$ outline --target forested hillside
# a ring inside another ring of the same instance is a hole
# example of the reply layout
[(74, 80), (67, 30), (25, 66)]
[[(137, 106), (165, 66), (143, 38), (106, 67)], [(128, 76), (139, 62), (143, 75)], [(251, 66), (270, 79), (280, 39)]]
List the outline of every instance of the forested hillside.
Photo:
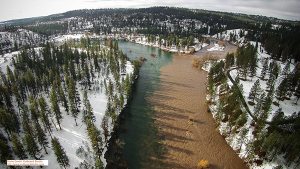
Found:
[(208, 86), (209, 94), (208, 101), (221, 134), (225, 137), (227, 141), (239, 155), (243, 159), (248, 162), (251, 167), (259, 167), (294, 168), (299, 167), (299, 162), (300, 156), (299, 151), (299, 131), (300, 107), (298, 106), (299, 94), (299, 79), (300, 71), (298, 63), (286, 61), (277, 61), (268, 55), (260, 45), (259, 43), (249, 43), (245, 46), (238, 47), (237, 52), (233, 53), (227, 54), (226, 59), (221, 61), (212, 63), (208, 76)]
[(0, 54), (8, 53), (12, 51), (17, 51), (22, 48), (26, 46), (29, 47), (36, 47), (40, 45), (41, 43), (45, 43), (47, 39), (46, 36), (24, 29), (17, 29), (10, 32), (0, 32)]
[[(193, 9), (166, 7), (154, 7), (150, 8), (130, 9), (90, 9), (70, 11), (65, 13), (39, 18), (33, 21), (30, 20), (26, 23), (20, 23), (23, 28), (30, 30), (48, 37), (53, 35), (81, 33), (88, 32), (102, 35), (129, 34), (142, 34), (160, 36), (165, 39), (168, 37), (175, 36), (181, 39), (190, 37), (191, 35), (197, 38), (205, 34), (213, 35), (220, 32), (233, 29), (242, 29), (248, 31), (246, 38), (249, 40), (261, 42), (265, 49), (272, 57), (281, 58), (284, 60), (293, 58), (299, 61), (300, 47), (299, 48), (300, 41), (299, 37), (300, 27), (298, 21), (292, 21), (282, 20), (261, 16), (221, 12)], [(9, 30), (14, 30), (12, 25)]]
[[(107, 46), (101, 45), (93, 45), (85, 44), (85, 48), (75, 48), (65, 44), (59, 47), (54, 47), (54, 44), (47, 42), (44, 47), (34, 48), (23, 48), (20, 52), (17, 57), (13, 57), (12, 60), (1, 64), (2, 71), (0, 71), (1, 80), (0, 89), (0, 113), (1, 137), (0, 143), (1, 148), (0, 155), (2, 164), (6, 164), (6, 160), (17, 159), (46, 159), (53, 163), (56, 157), (58, 164), (62, 167), (78, 167), (82, 168), (91, 166), (102, 167), (106, 160), (102, 158), (113, 127), (117, 122), (117, 116), (131, 96), (131, 85), (137, 74), (137, 66), (132, 67), (126, 56), (118, 48), (117, 42), (108, 41)], [(72, 136), (65, 132), (74, 132), (74, 128), (76, 132)], [(106, 100), (99, 102), (99, 97)], [(84, 44), (78, 44), (77, 47), (84, 46)], [(106, 110), (102, 113), (98, 108)], [(96, 95), (92, 98), (87, 95)], [(57, 165), (51, 165), (52, 168)]]

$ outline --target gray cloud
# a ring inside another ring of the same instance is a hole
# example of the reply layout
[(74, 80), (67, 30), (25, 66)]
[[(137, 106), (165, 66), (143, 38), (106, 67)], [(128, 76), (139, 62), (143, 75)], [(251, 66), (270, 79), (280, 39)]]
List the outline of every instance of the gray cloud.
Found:
[(86, 0), (83, 2), (94, 3), (102, 2), (109, 1), (115, 1), (113, 0)]
[(171, 6), (184, 7), (202, 9), (222, 11), (231, 12), (244, 13), (258, 15), (270, 16), (279, 18), (283, 19), (300, 20), (300, 0), (208, 0), (210, 1), (204, 0), (189, 0), (188, 2), (185, 0), (167, 0), (163, 1), (155, 0), (148, 0), (141, 4), (134, 7), (141, 7), (158, 6), (158, 5), (165, 6)]
[[(11, 19), (40, 16), (64, 12), (71, 10), (80, 9), (111, 8), (140, 8), (156, 6), (171, 6), (191, 8), (219, 11), (242, 13), (258, 15), (270, 16), (279, 18), (284, 19), (296, 20), (300, 20), (300, 0), (187, 0), (124, 0), (45, 0), (41, 1), (31, 0), (11, 0), (4, 3), (2, 3), (4, 9), (0, 11), (0, 21), (3, 21)], [(29, 10), (25, 12), (26, 7)], [(6, 14), (14, 14), (11, 16)], [(17, 12), (22, 11), (21, 14)]]

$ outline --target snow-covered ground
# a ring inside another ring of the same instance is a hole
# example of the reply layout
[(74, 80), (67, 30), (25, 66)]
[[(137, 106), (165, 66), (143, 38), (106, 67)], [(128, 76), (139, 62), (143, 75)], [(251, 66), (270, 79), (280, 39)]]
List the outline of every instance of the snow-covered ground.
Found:
[[(77, 119), (78, 125), (76, 127), (74, 119), (71, 115), (66, 115), (66, 113), (62, 113), (64, 114), (64, 118), (61, 125), (63, 130), (54, 131), (53, 135), (54, 135), (59, 139), (61, 144), (64, 148), (70, 160), (70, 168), (74, 168), (79, 166), (79, 163), (84, 160), (76, 156), (76, 150), (81, 146), (83, 146), (83, 142), (87, 142), (89, 146), (90, 141), (86, 129), (86, 125), (81, 121), (82, 117), (82, 114), (79, 115)], [(105, 113), (108, 100), (107, 95), (106, 97), (104, 86), (102, 91), (87, 90), (87, 95), (93, 109), (94, 114), (96, 119), (95, 125), (98, 129), (102, 130), (100, 126)], [(55, 163), (56, 163), (56, 158), (54, 154), (50, 154), (44, 157), (46, 159)], [(128, 60), (126, 68), (128, 74), (133, 72), (133, 68), (130, 62)], [(83, 92), (81, 89), (80, 85), (77, 85), (77, 89), (79, 90), (81, 100), (83, 100)], [(101, 160), (106, 166), (106, 160), (104, 159), (104, 155), (106, 151), (106, 147), (105, 148)], [(113, 127), (110, 120), (109, 127), (109, 131), (111, 134)], [(99, 81), (103, 80), (101, 77), (94, 81)], [(64, 109), (61, 105), (61, 111), (64, 112)], [(52, 165), (49, 165), (49, 168), (52, 168)], [(111, 75), (111, 81), (113, 78)], [(103, 141), (104, 139), (103, 135), (102, 137)], [(111, 137), (109, 135), (108, 139)], [(57, 164), (55, 165), (59, 168)]]
[(47, 38), (44, 36), (34, 32), (24, 29), (19, 29), (14, 32), (0, 32), (0, 45), (1, 49), (0, 50), (2, 50), (6, 52), (6, 50), (14, 50), (15, 48), (19, 49), (23, 47), (25, 45), (37, 46), (41, 43), (42, 43), (46, 42)]
[(79, 38), (86, 36), (83, 34), (75, 34), (69, 35), (71, 34), (67, 35), (63, 35), (59, 36), (53, 38), (52, 40), (57, 43), (64, 42), (65, 42), (69, 39), (81, 39)]
[[(252, 133), (254, 131), (254, 127), (251, 124), (252, 118), (248, 114), (247, 123), (243, 127), (239, 129), (239, 134), (232, 133), (228, 136), (229, 131), (229, 127), (227, 122), (222, 122), (221, 120), (219, 127), (219, 131), (221, 135), (227, 135), (226, 140), (229, 145), (235, 150), (241, 159), (247, 158), (247, 145), (253, 141), (254, 137)], [(287, 100), (281, 101), (279, 106), (272, 104), (270, 112), (267, 120), (270, 121), (278, 109), (281, 108), (285, 115), (285, 116), (289, 116), (295, 112), (300, 112), (300, 105), (295, 104), (296, 100), (295, 96), (291, 96), (291, 100)], [(260, 76), (262, 68), (262, 63), (263, 62), (259, 61), (256, 76), (247, 78), (247, 81), (240, 80), (240, 82), (243, 86), (243, 95), (247, 103), (249, 101), (248, 97), (251, 89), (255, 82)], [(269, 162), (263, 161), (262, 165), (258, 166), (254, 163), (249, 164), (251, 168), (270, 169), (279, 165), (285, 166), (285, 161), (282, 157), (278, 157), (276, 162)], [(217, 94), (213, 97), (207, 94), (207, 100), (213, 99), (211, 100), (217, 104), (210, 105), (210, 109), (214, 118), (217, 119), (216, 115), (218, 110), (219, 100), (219, 95)], [(265, 58), (270, 58), (269, 54), (259, 51), (261, 43), (258, 43), (258, 51), (257, 55), (260, 61)], [(276, 81), (275, 86), (275, 91), (284, 77), (284, 75), (280, 75)], [(266, 81), (260, 79), (260, 84), (262, 91), (266, 91)], [(238, 73), (236, 69), (234, 69), (229, 72), (234, 80)], [(248, 131), (244, 137), (240, 134), (242, 130)], [(208, 72), (211, 66), (210, 63), (207, 67), (202, 69)], [(277, 62), (282, 68), (286, 65), (278, 60)], [(251, 112), (254, 112), (254, 106), (248, 105)], [(257, 155), (254, 155), (251, 160), (259, 159)], [(290, 68), (291, 72), (294, 68), (294, 65), (292, 63)], [(227, 83), (231, 86), (233, 85), (229, 79), (228, 79)], [(216, 88), (218, 94), (220, 86)], [(273, 101), (277, 102), (277, 98), (274, 98)], [(255, 42), (250, 42), (254, 45), (255, 45)], [(267, 73), (266, 77), (268, 78), (269, 76)], [(240, 142), (241, 139), (244, 142)], [(293, 165), (290, 166), (292, 169)]]
[[(146, 37), (142, 35), (138, 36), (134, 36), (134, 37), (129, 35), (129, 36), (126, 37), (127, 40), (131, 42), (134, 42), (138, 44), (154, 47), (159, 48), (165, 51), (176, 53), (178, 52), (181, 53), (191, 53), (192, 51), (192, 50), (187, 48), (187, 46), (183, 47), (179, 47), (179, 50), (178, 47), (176, 45), (166, 46), (162, 45), (165, 44), (165, 39), (162, 39), (161, 45), (159, 45), (158, 38), (159, 40), (159, 36), (155, 37), (156, 40), (153, 42), (148, 42)], [(204, 43), (200, 43), (198, 39), (196, 37), (194, 40), (195, 45), (194, 46), (190, 46), (190, 48), (194, 48), (195, 53), (196, 52), (200, 50), (204, 47), (208, 45), (209, 44)]]
[(19, 51), (14, 51), (16, 52), (12, 52), (7, 54), (0, 55), (0, 64), (4, 63), (5, 62), (9, 62), (12, 58), (17, 56), (19, 53)]
[(223, 32), (213, 35), (212, 37), (218, 39), (226, 41), (230, 41), (235, 44), (243, 44), (245, 41), (245, 35), (249, 34), (248, 33), (248, 31), (240, 29), (235, 29), (231, 30), (227, 30)]
[(222, 46), (218, 45), (220, 44), (214, 44), (214, 47), (207, 49), (207, 51), (224, 51), (224, 48), (226, 47)]
[[(273, 104), (272, 105), (268, 120), (269, 121), (271, 120), (275, 113), (279, 108), (282, 108), (282, 110), (286, 116), (290, 116), (291, 115), (295, 112), (299, 112), (300, 110), (300, 104), (296, 105), (296, 96), (292, 95), (291, 100), (286, 100), (278, 102), (280, 103), (279, 107)], [(258, 67), (256, 75), (252, 78), (248, 77), (246, 81), (240, 80), (240, 84), (243, 84), (244, 96), (246, 102), (250, 101), (248, 98), (250, 91), (252, 87), (258, 78), (260, 81), (260, 85), (263, 91), (267, 93), (266, 91), (267, 89), (267, 80), (262, 80), (258, 77), (260, 77), (261, 71), (263, 66), (261, 61), (258, 62)], [(267, 54), (263, 48), (262, 48), (264, 52), (259, 51), (261, 43), (258, 43), (258, 55), (259, 60), (261, 60), (265, 58), (270, 58), (271, 56)], [(275, 90), (276, 90), (280, 83), (284, 78), (285, 76), (280, 74), (275, 83)], [(237, 75), (237, 69), (233, 70), (229, 72), (234, 80)], [(281, 69), (283, 69), (285, 65), (286, 64), (279, 61), (277, 61), (277, 64), (280, 65)], [(254, 111), (254, 106), (248, 105), (248, 106), (253, 113)], [(290, 71), (294, 70), (294, 66), (292, 63), (290, 66)], [(272, 100), (277, 102), (277, 101), (276, 97)], [(251, 42), (253, 46), (254, 44), (255, 46), (255, 42)], [(268, 78), (269, 76), (267, 73), (266, 77)], [(231, 84), (231, 82), (228, 83)]]
[[(70, 169), (71, 168), (79, 167), (80, 162), (83, 162), (84, 159), (80, 158), (76, 155), (76, 150), (81, 146), (88, 145), (93, 152), (90, 143), (90, 139), (87, 133), (86, 126), (84, 122), (82, 122), (82, 113), (79, 113), (77, 120), (78, 126), (75, 125), (74, 117), (67, 114), (64, 108), (59, 103), (63, 118), (61, 124), (62, 131), (61, 129), (60, 131), (58, 126), (54, 126), (59, 130), (57, 131), (54, 127), (53, 130), (52, 136), (57, 137), (60, 143), (66, 152), (66, 153), (69, 158)], [(99, 73), (95, 73), (97, 78), (93, 80), (95, 84), (92, 90), (87, 90), (87, 95), (91, 105), (96, 120), (95, 125), (101, 132), (102, 140), (104, 140), (104, 138), (101, 126), (102, 120), (105, 114), (106, 108), (108, 101), (107, 95), (105, 94), (105, 90), (104, 85), (98, 90), (95, 89), (100, 86), (100, 82), (102, 82), (105, 78), (107, 83), (109, 78), (114, 82), (113, 74), (109, 74), (108, 77), (104, 77)], [(52, 149), (47, 147), (48, 154), (45, 154), (44, 150), (41, 151), (43, 156), (42, 159), (47, 160), (49, 165), (45, 168), (53, 169), (57, 169), (61, 168), (56, 161), (56, 157)], [(11, 62), (11, 57), (17, 57), (18, 51), (6, 54), (0, 57), (0, 67), (2, 72), (6, 72), (6, 67), (9, 66), (13, 70)], [(126, 74), (132, 74), (133, 70), (133, 66), (130, 61), (127, 61), (126, 66)], [(77, 83), (77, 89), (80, 95), (80, 99), (83, 100), (83, 90), (81, 90), (81, 86)], [(104, 155), (107, 149), (103, 146), (104, 150), (102, 154), (101, 160), (106, 166), (106, 160), (104, 159)], [(49, 95), (43, 94), (47, 102), (49, 108), (51, 107)], [(111, 120), (109, 120), (108, 129), (110, 134), (113, 129), (113, 125), (111, 124)], [(51, 147), (51, 138), (47, 132), (49, 145)], [(4, 164), (0, 164), (0, 168), (5, 168)], [(40, 48), (35, 48), (36, 52), (38, 53)], [(120, 79), (126, 77), (126, 75), (121, 75)], [(17, 107), (16, 100), (12, 103)], [(28, 100), (25, 104), (29, 105)], [(82, 107), (79, 112), (82, 112)], [(127, 102), (125, 98), (125, 105)], [(55, 121), (54, 117), (52, 121)], [(109, 135), (108, 139), (111, 137)], [(92, 166), (95, 164), (91, 164)]]

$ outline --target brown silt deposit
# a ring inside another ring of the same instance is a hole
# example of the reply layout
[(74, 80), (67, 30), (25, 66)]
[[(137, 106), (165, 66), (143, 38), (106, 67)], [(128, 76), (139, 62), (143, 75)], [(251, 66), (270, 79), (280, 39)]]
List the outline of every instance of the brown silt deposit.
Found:
[[(155, 92), (149, 100), (155, 107), (156, 114), (157, 118), (154, 124), (161, 129), (158, 134), (165, 137), (165, 142), (164, 147), (166, 147), (168, 151), (164, 156), (164, 168), (197, 168), (198, 163), (202, 160), (207, 160), (211, 169), (242, 169), (247, 167), (244, 163), (226, 142), (223, 137), (219, 134), (218, 129), (216, 128), (212, 114), (208, 113), (207, 109), (208, 109), (205, 99), (207, 90), (206, 91), (207, 72), (192, 67), (191, 63), (194, 57), (198, 57), (198, 58), (207, 53), (207, 49), (202, 49), (202, 50), (192, 55), (180, 56), (175, 56), (172, 63), (167, 65), (161, 69), (161, 89)], [(218, 57), (225, 57), (228, 51), (234, 52), (236, 48), (234, 45), (228, 44), (228, 45), (223, 52), (209, 52), (218, 55)]]

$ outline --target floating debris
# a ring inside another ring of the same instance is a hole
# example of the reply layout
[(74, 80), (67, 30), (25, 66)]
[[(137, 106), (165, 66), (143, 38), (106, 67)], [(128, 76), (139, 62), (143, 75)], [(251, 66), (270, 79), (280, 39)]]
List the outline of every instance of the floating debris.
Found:
[(141, 56), (140, 55), (139, 60), (143, 61), (147, 60), (145, 57)]

